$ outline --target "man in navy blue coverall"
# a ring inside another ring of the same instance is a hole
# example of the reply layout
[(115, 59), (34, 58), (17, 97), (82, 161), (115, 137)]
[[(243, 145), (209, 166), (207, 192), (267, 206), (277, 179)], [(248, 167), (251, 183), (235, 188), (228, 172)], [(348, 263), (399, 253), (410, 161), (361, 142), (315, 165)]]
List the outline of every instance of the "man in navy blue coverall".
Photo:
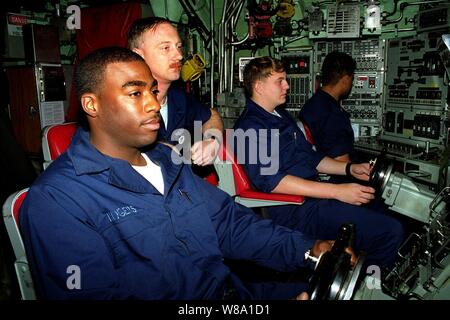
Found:
[(172, 161), (177, 155), (165, 144), (155, 143), (160, 125), (156, 82), (144, 60), (137, 54), (125, 48), (102, 48), (88, 55), (79, 63), (75, 78), (77, 94), (87, 118), (88, 127), (79, 127), (68, 149), (45, 170), (30, 188), (20, 212), (20, 224), (28, 257), (39, 296), (48, 299), (221, 299), (228, 296), (243, 299), (274, 299), (305, 298), (305, 283), (243, 283), (224, 263), (224, 258), (252, 260), (263, 266), (283, 271), (295, 270), (305, 265), (305, 252), (310, 249), (314, 257), (331, 248), (332, 241), (315, 241), (299, 232), (274, 224), (269, 220), (260, 219), (248, 209), (235, 203), (228, 195), (194, 175), (188, 165)]
[(322, 87), (305, 103), (300, 112), (300, 120), (307, 124), (310, 130), (317, 150), (334, 159), (346, 162), (350, 162), (353, 155), (354, 135), (351, 125), (350, 114), (342, 108), (340, 104), (343, 99), (347, 98), (351, 91), (356, 64), (353, 58), (345, 53), (335, 51), (328, 54), (323, 61), (321, 73), (322, 75)]
[[(244, 68), (244, 86), (247, 98), (246, 108), (234, 125), (234, 148), (238, 161), (242, 162), (252, 184), (261, 191), (300, 195), (308, 197), (302, 206), (293, 205), (270, 207), (268, 211), (271, 218), (278, 224), (299, 230), (313, 237), (328, 239), (335, 239), (339, 225), (350, 221), (356, 228), (355, 250), (365, 250), (367, 256), (366, 265), (392, 266), (398, 249), (404, 237), (403, 225), (391, 216), (362, 207), (360, 206), (373, 200), (375, 189), (355, 183), (336, 184), (317, 182), (318, 172), (339, 175), (347, 175), (366, 181), (370, 172), (369, 164), (355, 164), (338, 161), (327, 156), (322, 152), (314, 150), (288, 112), (279, 105), (284, 105), (289, 86), (286, 80), (286, 74), (281, 61), (267, 57), (252, 59)], [(237, 141), (245, 133), (250, 137), (249, 132), (254, 132), (255, 142), (248, 139)], [(270, 162), (255, 156), (261, 154), (261, 149), (266, 152)], [(279, 170), (268, 170), (275, 162)]]
[[(150, 68), (153, 75), (158, 82), (158, 100), (161, 106), (161, 112), (162, 119), (159, 131), (158, 140), (166, 141), (182, 145), (184, 141), (191, 143), (185, 139), (185, 133), (173, 132), (178, 129), (186, 129), (191, 136), (194, 131), (194, 120), (202, 123), (202, 133), (214, 130), (214, 136), (221, 136), (223, 125), (221, 117), (215, 109), (209, 108), (196, 101), (181, 89), (171, 84), (180, 78), (180, 72), (182, 64), (182, 42), (176, 28), (166, 19), (158, 17), (149, 17), (135, 21), (130, 28), (128, 34), (128, 47), (143, 57)], [(190, 150), (192, 162), (200, 166), (211, 164), (217, 155), (219, 143), (212, 137), (206, 137), (200, 141), (195, 142)]]

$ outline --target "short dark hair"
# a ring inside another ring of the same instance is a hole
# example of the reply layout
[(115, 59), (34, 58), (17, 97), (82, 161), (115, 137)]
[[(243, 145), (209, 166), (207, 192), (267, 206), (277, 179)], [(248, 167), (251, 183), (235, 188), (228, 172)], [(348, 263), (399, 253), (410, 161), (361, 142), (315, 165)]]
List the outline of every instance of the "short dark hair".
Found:
[(149, 17), (145, 18), (139, 19), (133, 22), (128, 31), (127, 40), (128, 38), (128, 48), (133, 49), (138, 48), (142, 40), (141, 38), (142, 34), (148, 30), (154, 30), (158, 26), (165, 23), (171, 24), (171, 22), (167, 19), (159, 17)]
[(356, 63), (354, 59), (349, 55), (343, 52), (333, 51), (326, 56), (323, 62), (321, 71), (322, 75), (322, 85), (326, 85), (330, 84), (332, 85), (337, 83), (342, 76), (346, 75), (353, 76), (356, 68)]
[(82, 95), (89, 92), (98, 93), (104, 81), (104, 76), (106, 68), (109, 64), (119, 62), (141, 61), (145, 62), (141, 56), (134, 52), (126, 48), (120, 47), (105, 47), (96, 50), (90, 53), (82, 59), (76, 68), (75, 77), (75, 86), (77, 99), (80, 100)]
[(249, 61), (244, 68), (243, 75), (243, 81), (245, 93), (246, 97), (250, 98), (253, 94), (253, 86), (255, 82), (264, 78), (268, 78), (273, 72), (284, 72), (285, 70), (283, 63), (280, 60), (265, 56), (267, 57), (261, 57), (255, 58)]
[[(121, 62), (140, 61), (145, 62), (141, 56), (134, 52), (126, 48), (120, 47), (104, 47), (94, 51), (85, 56), (76, 67), (75, 75), (74, 78), (77, 101), (80, 102), (81, 96), (86, 93), (93, 93), (97, 94), (102, 87), (104, 82), (104, 77), (106, 68), (110, 63)], [(84, 110), (80, 107), (77, 115), (78, 125), (87, 129), (89, 128)]]

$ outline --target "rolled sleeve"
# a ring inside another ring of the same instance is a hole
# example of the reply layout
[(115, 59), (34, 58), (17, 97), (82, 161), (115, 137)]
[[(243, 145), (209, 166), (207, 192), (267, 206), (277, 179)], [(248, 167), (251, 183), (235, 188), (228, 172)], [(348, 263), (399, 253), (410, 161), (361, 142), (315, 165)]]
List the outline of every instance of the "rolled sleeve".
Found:
[(246, 164), (248, 165), (244, 165), (244, 169), (249, 177), (251, 182), (257, 189), (262, 191), (268, 193), (272, 192), (280, 182), (288, 173), (277, 171), (276, 173), (269, 175), (262, 175), (261, 173), (262, 167), (258, 165), (252, 165)]

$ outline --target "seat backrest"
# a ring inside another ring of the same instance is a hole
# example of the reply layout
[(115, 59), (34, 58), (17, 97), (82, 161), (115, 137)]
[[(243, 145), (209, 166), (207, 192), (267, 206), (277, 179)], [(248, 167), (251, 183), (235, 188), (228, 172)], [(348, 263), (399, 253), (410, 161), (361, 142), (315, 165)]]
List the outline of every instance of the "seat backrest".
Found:
[(218, 186), (219, 183), (217, 174), (215, 171), (210, 173), (205, 177), (204, 176), (204, 180), (210, 184), (214, 186)]
[(77, 126), (75, 122), (67, 122), (69, 123), (58, 124), (52, 125), (45, 127), (42, 136), (42, 144), (44, 160), (44, 169), (54, 160), (64, 152), (65, 152), (68, 147), (75, 132)]
[(307, 124), (301, 121), (298, 121), (297, 124), (298, 126), (305, 136), (307, 141), (311, 144), (314, 145), (314, 141), (312, 135), (312, 134)]
[[(226, 176), (233, 175), (226, 181), (219, 181), (219, 186), (225, 191), (231, 195), (238, 195), (247, 190), (252, 189), (250, 181), (247, 176), (243, 168), (237, 161), (236, 157), (233, 152), (230, 148), (226, 141), (225, 136), (223, 142), (221, 145), (219, 150), (218, 155), (219, 160), (223, 163), (229, 164), (229, 166), (222, 166), (218, 169), (216, 164), (216, 170), (222, 170), (231, 168), (231, 172), (227, 172)], [(224, 174), (220, 175), (223, 179)]]
[(235, 194), (240, 194), (244, 191), (251, 189), (251, 184), (243, 168), (237, 161), (236, 157), (224, 140), (224, 142), (221, 146), (219, 152), (219, 156), (221, 161), (225, 161), (231, 164), (233, 178), (234, 182)]
[(19, 225), (19, 216), (20, 208), (27, 194), (28, 188), (26, 188), (10, 195), (5, 202), (2, 209), (4, 221), (7, 231), (15, 256), (15, 269), (22, 297), (25, 300), (35, 300), (36, 296), (30, 270), (28, 264), (25, 249), (21, 235)]

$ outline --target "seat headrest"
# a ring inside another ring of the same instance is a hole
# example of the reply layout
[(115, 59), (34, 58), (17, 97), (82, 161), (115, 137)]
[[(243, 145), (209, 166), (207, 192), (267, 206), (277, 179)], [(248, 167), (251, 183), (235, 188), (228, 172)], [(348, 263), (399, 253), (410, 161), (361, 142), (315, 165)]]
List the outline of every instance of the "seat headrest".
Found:
[(75, 132), (76, 128), (76, 123), (66, 123), (64, 124), (53, 125), (48, 128), (44, 134), (48, 147), (50, 155), (50, 160), (54, 160), (63, 153), (64, 153), (70, 144), (72, 138)]

